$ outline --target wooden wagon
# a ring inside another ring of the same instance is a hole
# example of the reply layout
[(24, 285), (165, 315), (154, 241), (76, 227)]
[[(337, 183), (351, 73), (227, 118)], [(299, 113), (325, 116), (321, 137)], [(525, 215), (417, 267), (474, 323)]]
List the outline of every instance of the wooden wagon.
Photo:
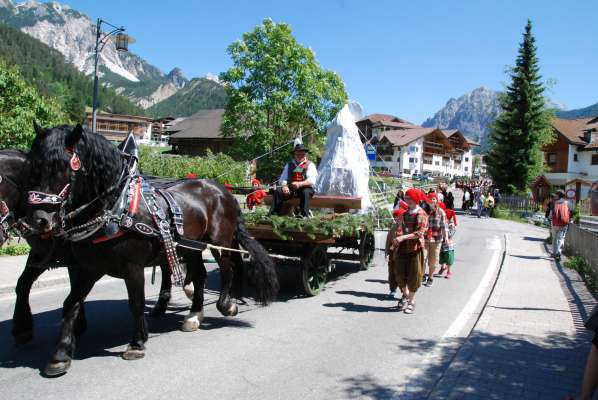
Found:
[[(329, 235), (289, 230), (283, 230), (284, 237), (277, 233), (271, 225), (258, 224), (248, 226), (249, 231), (266, 249), (270, 254), (283, 255), (286, 259), (274, 258), (277, 264), (293, 265), (301, 268), (301, 277), (303, 289), (306, 295), (315, 296), (322, 290), (326, 282), (327, 275), (333, 268), (332, 260), (341, 260), (358, 261), (361, 269), (367, 269), (373, 261), (375, 249), (375, 240), (373, 232), (373, 226), (362, 225), (351, 234)], [(331, 209), (335, 212), (325, 216), (333, 220), (336, 215), (355, 209), (361, 209), (361, 198), (324, 196), (313, 196), (311, 203), (311, 209)], [(288, 212), (298, 205), (298, 199), (291, 199), (285, 203)], [(271, 200), (268, 195), (265, 201), (267, 205)]]

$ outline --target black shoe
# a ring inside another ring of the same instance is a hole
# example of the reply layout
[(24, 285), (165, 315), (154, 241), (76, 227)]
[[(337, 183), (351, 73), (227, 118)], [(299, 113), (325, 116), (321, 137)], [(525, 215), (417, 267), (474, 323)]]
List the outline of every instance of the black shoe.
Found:
[(560, 261), (561, 260), (561, 256), (560, 254), (556, 254), (554, 258), (555, 258), (556, 261)]
[(430, 277), (424, 285), (431, 288), (433, 285), (433, 279), (431, 278)]
[(422, 284), (425, 285), (426, 285), (429, 279), (429, 275), (426, 273), (425, 273), (422, 280)]

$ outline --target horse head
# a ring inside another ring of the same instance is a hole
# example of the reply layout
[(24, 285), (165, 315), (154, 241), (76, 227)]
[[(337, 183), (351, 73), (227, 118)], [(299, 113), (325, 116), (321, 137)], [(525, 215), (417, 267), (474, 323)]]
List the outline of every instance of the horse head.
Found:
[[(64, 125), (46, 129), (35, 125), (36, 135), (29, 153), (30, 172), (26, 183), (27, 203), (27, 223), (40, 234), (56, 234), (63, 228), (65, 215), (99, 195), (117, 179), (121, 168), (121, 162), (118, 149), (101, 136), (87, 131), (80, 125), (73, 126)], [(90, 209), (86, 214), (94, 211)]]
[(10, 226), (16, 219), (20, 217), (20, 203), (19, 205), (22, 177), (25, 170), (26, 156), (23, 152), (16, 150), (0, 150), (0, 245), (1, 247), (8, 238), (8, 230)]

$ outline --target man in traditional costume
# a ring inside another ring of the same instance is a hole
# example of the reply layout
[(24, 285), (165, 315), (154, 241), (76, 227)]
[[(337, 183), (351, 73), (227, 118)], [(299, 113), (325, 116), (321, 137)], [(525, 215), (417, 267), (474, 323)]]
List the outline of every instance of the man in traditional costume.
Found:
[(296, 197), (300, 199), (300, 217), (310, 217), (310, 199), (315, 193), (313, 188), (317, 179), (317, 169), (314, 163), (307, 159), (307, 154), (309, 151), (302, 143), (296, 142), (293, 149), (293, 158), (284, 168), (279, 178), (279, 185), (273, 194), (273, 203), (270, 213), (279, 215), (284, 201)]

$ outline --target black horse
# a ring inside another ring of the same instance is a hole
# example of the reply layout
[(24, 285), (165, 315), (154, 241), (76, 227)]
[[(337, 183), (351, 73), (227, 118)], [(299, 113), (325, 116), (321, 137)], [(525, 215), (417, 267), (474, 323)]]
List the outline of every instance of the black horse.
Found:
[[(62, 126), (51, 129), (36, 128), (36, 137), (28, 156), (30, 171), (26, 188), (29, 193), (62, 200), (54, 204), (28, 204), (27, 222), (40, 234), (59, 234), (65, 221), (75, 226), (82, 226), (110, 209), (116, 201), (121, 190), (118, 184), (123, 172), (123, 163), (119, 150), (102, 136), (86, 131), (79, 124), (75, 127)], [(143, 312), (145, 299), (143, 267), (165, 263), (164, 249), (161, 240), (129, 230), (120, 236), (97, 244), (85, 240), (72, 243), (71, 250), (79, 265), (72, 289), (64, 304), (63, 319), (57, 348), (45, 372), (50, 376), (64, 374), (69, 367), (75, 347), (73, 326), (84, 300), (98, 279), (107, 274), (125, 280), (135, 327), (133, 337), (122, 357), (126, 359), (136, 359), (144, 356), (148, 334)], [(237, 248), (241, 244), (251, 254), (257, 301), (268, 305), (276, 296), (278, 284), (273, 262), (261, 245), (251, 237), (245, 228), (238, 204), (233, 196), (221, 185), (207, 180), (187, 180), (178, 183), (167, 189), (183, 210), (184, 239), (207, 242), (227, 248)], [(186, 317), (182, 330), (189, 331), (198, 329), (203, 315), (203, 290), (206, 272), (200, 252), (178, 248), (187, 268), (187, 273), (195, 287), (190, 314)], [(224, 250), (220, 252), (212, 250), (213, 255), (219, 264), (221, 277), (221, 290), (217, 308), (225, 316), (235, 316), (238, 310), (230, 295), (234, 271), (243, 264), (239, 253)], [(154, 224), (148, 209), (141, 208), (137, 220), (148, 225)], [(165, 201), (157, 197), (158, 205), (167, 208)], [(67, 221), (67, 217), (74, 212), (76, 216)]]
[[(21, 346), (29, 342), (33, 337), (33, 319), (29, 299), (31, 288), (40, 275), (50, 268), (61, 267), (69, 267), (69, 276), (72, 280), (70, 265), (76, 265), (76, 260), (71, 256), (70, 243), (60, 239), (47, 236), (33, 235), (26, 235), (26, 239), (31, 248), (25, 267), (19, 278), (15, 289), (16, 295), (12, 332), (16, 345)], [(7, 214), (0, 216), (4, 222), (0, 227), (0, 247), (4, 244), (9, 237), (8, 228), (19, 224), (20, 218), (24, 217), (24, 211), (20, 201), (22, 188), (27, 169), (26, 156), (24, 152), (16, 150), (0, 150), (0, 203)], [(171, 282), (170, 271), (167, 265), (161, 265), (162, 280), (159, 298), (152, 311), (152, 316), (158, 316), (164, 314), (171, 296)], [(76, 336), (80, 336), (84, 331), (87, 325), (83, 306), (78, 315), (74, 328)]]

